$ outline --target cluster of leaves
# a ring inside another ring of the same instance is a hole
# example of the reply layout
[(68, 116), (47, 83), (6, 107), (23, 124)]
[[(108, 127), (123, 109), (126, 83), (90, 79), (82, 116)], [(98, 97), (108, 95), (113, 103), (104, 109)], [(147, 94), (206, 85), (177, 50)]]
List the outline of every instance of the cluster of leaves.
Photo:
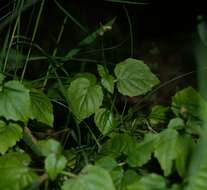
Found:
[[(142, 61), (130, 58), (117, 64), (114, 70), (114, 75), (108, 73), (108, 69), (101, 65), (97, 65), (97, 69), (101, 80), (97, 82), (95, 75), (88, 73), (77, 74), (70, 82), (69, 86), (65, 86), (64, 96), (69, 106), (70, 111), (79, 127), (81, 123), (86, 122), (87, 118), (94, 117), (94, 123), (101, 135), (100, 140), (96, 139), (97, 147), (90, 155), (86, 153), (87, 161), (85, 163), (83, 158), (78, 160), (78, 153), (75, 146), (68, 150), (62, 148), (60, 142), (51, 137), (47, 139), (39, 140), (32, 140), (31, 134), (28, 133), (29, 121), (35, 120), (48, 126), (53, 127), (54, 117), (52, 104), (49, 98), (43, 92), (16, 80), (12, 80), (6, 81), (5, 76), (1, 73), (0, 78), (1, 91), (0, 92), (0, 114), (1, 118), (0, 123), (0, 169), (1, 173), (0, 180), (0, 189), (8, 189), (17, 190), (34, 187), (38, 187), (45, 175), (52, 181), (57, 181), (59, 187), (63, 190), (71, 189), (72, 190), (83, 189), (118, 190), (180, 190), (191, 180), (192, 185), (187, 190), (201, 190), (206, 188), (206, 170), (202, 168), (196, 177), (192, 178), (189, 174), (189, 170), (192, 156), (202, 135), (203, 115), (205, 114), (207, 103), (193, 88), (189, 87), (178, 92), (172, 98), (172, 103), (171, 107), (166, 107), (159, 105), (154, 106), (148, 116), (127, 119), (118, 112), (114, 113), (115, 108), (104, 102), (118, 93), (125, 96), (136, 96), (143, 95), (150, 91), (153, 87), (159, 84), (159, 80)], [(44, 167), (36, 171), (31, 162), (30, 156), (35, 156), (19, 147), (18, 141), (23, 141), (30, 146), (36, 156), (44, 159)], [(157, 160), (161, 170), (156, 170), (148, 167), (153, 160)], [(180, 179), (174, 183), (170, 180), (169, 176), (178, 175)], [(136, 131), (142, 130), (145, 126), (147, 130), (143, 133), (139, 132), (142, 135), (136, 135)], [(163, 122), (167, 127), (159, 129), (158, 126)], [(171, 118), (167, 115), (171, 111)], [(137, 124), (132, 124), (138, 120)]]
[[(4, 27), (17, 16), (13, 31), (6, 36), (5, 44), (0, 53), (0, 65), (1, 69), (0, 76), (0, 189), (5, 190), (57, 189), (66, 190), (193, 190), (207, 190), (207, 175), (206, 126), (207, 103), (193, 87), (188, 87), (176, 93), (172, 98), (171, 105), (166, 106), (160, 105), (152, 106), (150, 110), (144, 112), (127, 106), (127, 101), (121, 110), (118, 104), (121, 98), (125, 99), (137, 96), (147, 96), (160, 82), (158, 78), (143, 61), (131, 58), (116, 64), (112, 71), (105, 62), (97, 64), (97, 70), (98, 76), (92, 73), (77, 73), (72, 77), (68, 75), (63, 77), (59, 77), (58, 69), (65, 71), (61, 61), (69, 61), (85, 47), (94, 42), (96, 38), (102, 37), (104, 33), (111, 30), (114, 19), (103, 25), (79, 43), (77, 48), (71, 50), (59, 61), (55, 56), (58, 49), (54, 49), (52, 57), (33, 42), (38, 26), (38, 21), (44, 4), (44, 0), (41, 3), (33, 35), (29, 45), (33, 45), (42, 52), (43, 58), (50, 62), (44, 81), (29, 81), (24, 78), (26, 68), (30, 58), (31, 48), (27, 56), (22, 55), (19, 49), (20, 42), (27, 39), (20, 35), (20, 14), (25, 8), (33, 5), (36, 1), (27, 1), (24, 8), (24, 1), (15, 1), (14, 15), (5, 19), (0, 29)], [(84, 27), (63, 8), (58, 2), (54, 1), (58, 8), (80, 28), (85, 31)], [(59, 42), (64, 28), (64, 20), (57, 42)], [(54, 83), (47, 85), (50, 76)], [(16, 49), (14, 50), (12, 45), (15, 39)], [(18, 76), (18, 71), (22, 69), (21, 77)], [(63, 106), (57, 111), (54, 107)], [(61, 119), (66, 120), (62, 126)], [(124, 2), (129, 3), (129, 1), (117, 1), (113, 2)], [(33, 56), (33, 61), (39, 58)]]

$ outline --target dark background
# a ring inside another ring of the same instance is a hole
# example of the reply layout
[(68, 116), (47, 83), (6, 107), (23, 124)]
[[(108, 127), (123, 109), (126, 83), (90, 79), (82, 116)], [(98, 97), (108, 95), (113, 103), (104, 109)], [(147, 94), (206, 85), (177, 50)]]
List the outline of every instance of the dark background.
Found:
[[(75, 58), (88, 58), (96, 60), (103, 60), (103, 53), (102, 48), (118, 46), (110, 50), (104, 51), (104, 60), (113, 68), (115, 64), (131, 56), (137, 59), (143, 59), (158, 76), (162, 83), (196, 69), (194, 54), (194, 50), (195, 42), (199, 40), (196, 29), (198, 23), (197, 20), (198, 15), (206, 16), (207, 10), (204, 1), (167, 1), (142, 1), (148, 4), (142, 5), (134, 5), (111, 2), (101, 0), (95, 1), (90, 0), (86, 1), (82, 0), (64, 0), (58, 1), (65, 10), (87, 29), (87, 32), (83, 32), (76, 24), (69, 19), (65, 25), (63, 36), (60, 43), (56, 45), (56, 40), (65, 16), (65, 15), (57, 6), (53, 0), (46, 0), (36, 36), (35, 41), (44, 51), (51, 55), (56, 46), (58, 49), (58, 56), (64, 56), (68, 51), (77, 46), (78, 43), (102, 24), (116, 17), (116, 22), (114, 23), (112, 31), (108, 32), (104, 36), (97, 39), (95, 43), (84, 49)], [(182, 87), (188, 85), (196, 86), (196, 74), (192, 74), (187, 77), (182, 78), (173, 82), (159, 90), (157, 98), (161, 101), (166, 100)], [(22, 13), (21, 19), (22, 25), (21, 30), (21, 34), (31, 38), (40, 4), (39, 2)], [(96, 64), (88, 62), (84, 63), (73, 60), (65, 64), (65, 68), (70, 72), (88, 71), (92, 72), (96, 72)], [(34, 79), (44, 75), (48, 67), (48, 63), (43, 61), (39, 61), (29, 67), (26, 77), (30, 79)], [(2, 7), (7, 4), (8, 6), (0, 11), (1, 16), (5, 15), (12, 7), (8, 5), (9, 1), (2, 0)], [(127, 15), (128, 14), (132, 25), (133, 47), (131, 51), (130, 31)], [(2, 44), (6, 30), (9, 26), (8, 24), (1, 33), (0, 43)], [(33, 49), (32, 54), (39, 54), (37, 50)]]

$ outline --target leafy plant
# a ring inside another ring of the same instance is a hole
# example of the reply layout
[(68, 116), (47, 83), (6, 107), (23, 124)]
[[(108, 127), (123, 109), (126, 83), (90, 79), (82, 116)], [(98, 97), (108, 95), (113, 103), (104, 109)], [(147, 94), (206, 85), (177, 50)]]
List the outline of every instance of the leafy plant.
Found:
[[(160, 80), (142, 60), (129, 57), (114, 64), (109, 64), (105, 61), (96, 61), (97, 63), (90, 72), (71, 71), (64, 65), (65, 61), (72, 62), (81, 53), (83, 49), (89, 46), (111, 30), (115, 19), (111, 20), (86, 36), (76, 47), (70, 50), (62, 57), (56, 56), (58, 50), (57, 46), (51, 54), (45, 51), (36, 44), (35, 39), (38, 26), (45, 1), (43, 0), (38, 10), (34, 31), (31, 38), (22, 37), (20, 33), (21, 19), (21, 14), (30, 4), (24, 4), (24, 1), (15, 1), (13, 7), (10, 27), (0, 54), (0, 183), (0, 189), (20, 190), (25, 189), (45, 189), (78, 190), (179, 190), (183, 189), (190, 190), (203, 190), (207, 188), (207, 170), (205, 131), (207, 107), (207, 101), (192, 87), (188, 87), (176, 92), (170, 105), (152, 105), (149, 109), (143, 110), (127, 105), (127, 99), (139, 97), (145, 99), (155, 92)], [(26, 76), (28, 67), (32, 67), (30, 61), (41, 61), (42, 59), (48, 63), (44, 76), (35, 80)], [(60, 41), (67, 19), (69, 19), (85, 32), (89, 31), (73, 17), (59, 2), (55, 1), (55, 5), (66, 15), (57, 39), (57, 45)], [(24, 47), (20, 48), (22, 44), (29, 45), (25, 55)], [(137, 3), (130, 1), (113, 1), (120, 3)], [(7, 26), (7, 18), (2, 27)], [(34, 47), (38, 49), (38, 53), (33, 50)]]

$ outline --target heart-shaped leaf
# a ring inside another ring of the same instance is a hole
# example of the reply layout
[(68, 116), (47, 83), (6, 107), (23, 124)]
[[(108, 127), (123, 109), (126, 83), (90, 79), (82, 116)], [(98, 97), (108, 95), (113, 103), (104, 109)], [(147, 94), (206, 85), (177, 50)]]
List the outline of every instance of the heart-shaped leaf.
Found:
[(15, 145), (17, 141), (21, 139), (22, 135), (22, 128), (18, 125), (13, 123), (9, 123), (8, 126), (5, 122), (1, 121), (0, 122), (0, 153), (5, 153), (8, 149), (9, 148)]
[(119, 92), (124, 95), (131, 96), (135, 96), (142, 95), (146, 93), (159, 83), (159, 79), (152, 73), (147, 65), (143, 63), (143, 61), (138, 60), (130, 58), (129, 58), (124, 61), (117, 64), (114, 71), (117, 78), (117, 87)]
[(19, 121), (17, 120), (23, 121), (27, 121), (30, 116), (30, 99), (29, 90), (24, 87), (20, 82), (16, 81), (9, 81), (4, 84), (2, 89), (0, 92), (0, 116), (4, 117), (9, 120), (10, 120)]
[(81, 77), (79, 78), (78, 78), (73, 81), (68, 89), (67, 93), (70, 105), (70, 107), (73, 113), (77, 118), (80, 122), (81, 121), (86, 118), (93, 114), (101, 105), (103, 100), (103, 94), (101, 86), (97, 85), (94, 81), (89, 80), (88, 78)]

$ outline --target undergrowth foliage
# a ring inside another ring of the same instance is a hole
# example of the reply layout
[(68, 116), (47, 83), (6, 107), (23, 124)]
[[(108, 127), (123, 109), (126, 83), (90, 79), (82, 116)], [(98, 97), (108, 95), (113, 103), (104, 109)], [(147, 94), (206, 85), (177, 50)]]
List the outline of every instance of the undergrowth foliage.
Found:
[[(44, 1), (41, 1), (34, 32), (31, 39), (23, 39), (18, 28), (20, 24), (20, 14), (15, 15), (16, 19), (10, 26), (10, 32), (6, 35), (4, 44), (1, 49), (0, 64), (1, 68), (0, 79), (0, 190), (42, 189), (85, 190), (207, 190), (207, 166), (206, 147), (202, 140), (207, 110), (207, 103), (193, 87), (187, 87), (177, 92), (173, 97), (170, 105), (153, 105), (147, 113), (134, 107), (127, 107), (126, 100), (121, 110), (118, 104), (121, 98), (125, 99), (140, 96), (145, 97), (155, 90), (160, 83), (159, 79), (143, 61), (135, 58), (128, 58), (116, 64), (112, 67), (97, 61), (96, 72), (77, 72), (67, 75), (68, 71), (64, 73), (64, 60), (71, 61), (85, 47), (89, 45), (112, 29), (115, 18), (103, 25), (80, 42), (77, 47), (71, 50), (63, 57), (56, 57), (57, 49), (51, 55), (40, 48), (34, 41)], [(42, 59), (47, 60), (49, 64), (44, 77), (37, 80), (26, 79), (25, 75), (31, 61), (37, 61)], [(55, 1), (58, 7), (74, 22), (81, 28), (85, 30), (83, 26), (64, 9), (59, 3)], [(23, 11), (25, 6), (23, 1), (16, 1), (13, 12)], [(21, 39), (26, 44), (30, 45), (26, 56), (21, 52)], [(37, 48), (42, 56), (35, 57), (32, 53), (32, 48)], [(57, 42), (59, 44), (64, 27), (63, 24)], [(3, 27), (11, 20), (3, 20)], [(48, 85), (50, 78), (54, 83)]]

